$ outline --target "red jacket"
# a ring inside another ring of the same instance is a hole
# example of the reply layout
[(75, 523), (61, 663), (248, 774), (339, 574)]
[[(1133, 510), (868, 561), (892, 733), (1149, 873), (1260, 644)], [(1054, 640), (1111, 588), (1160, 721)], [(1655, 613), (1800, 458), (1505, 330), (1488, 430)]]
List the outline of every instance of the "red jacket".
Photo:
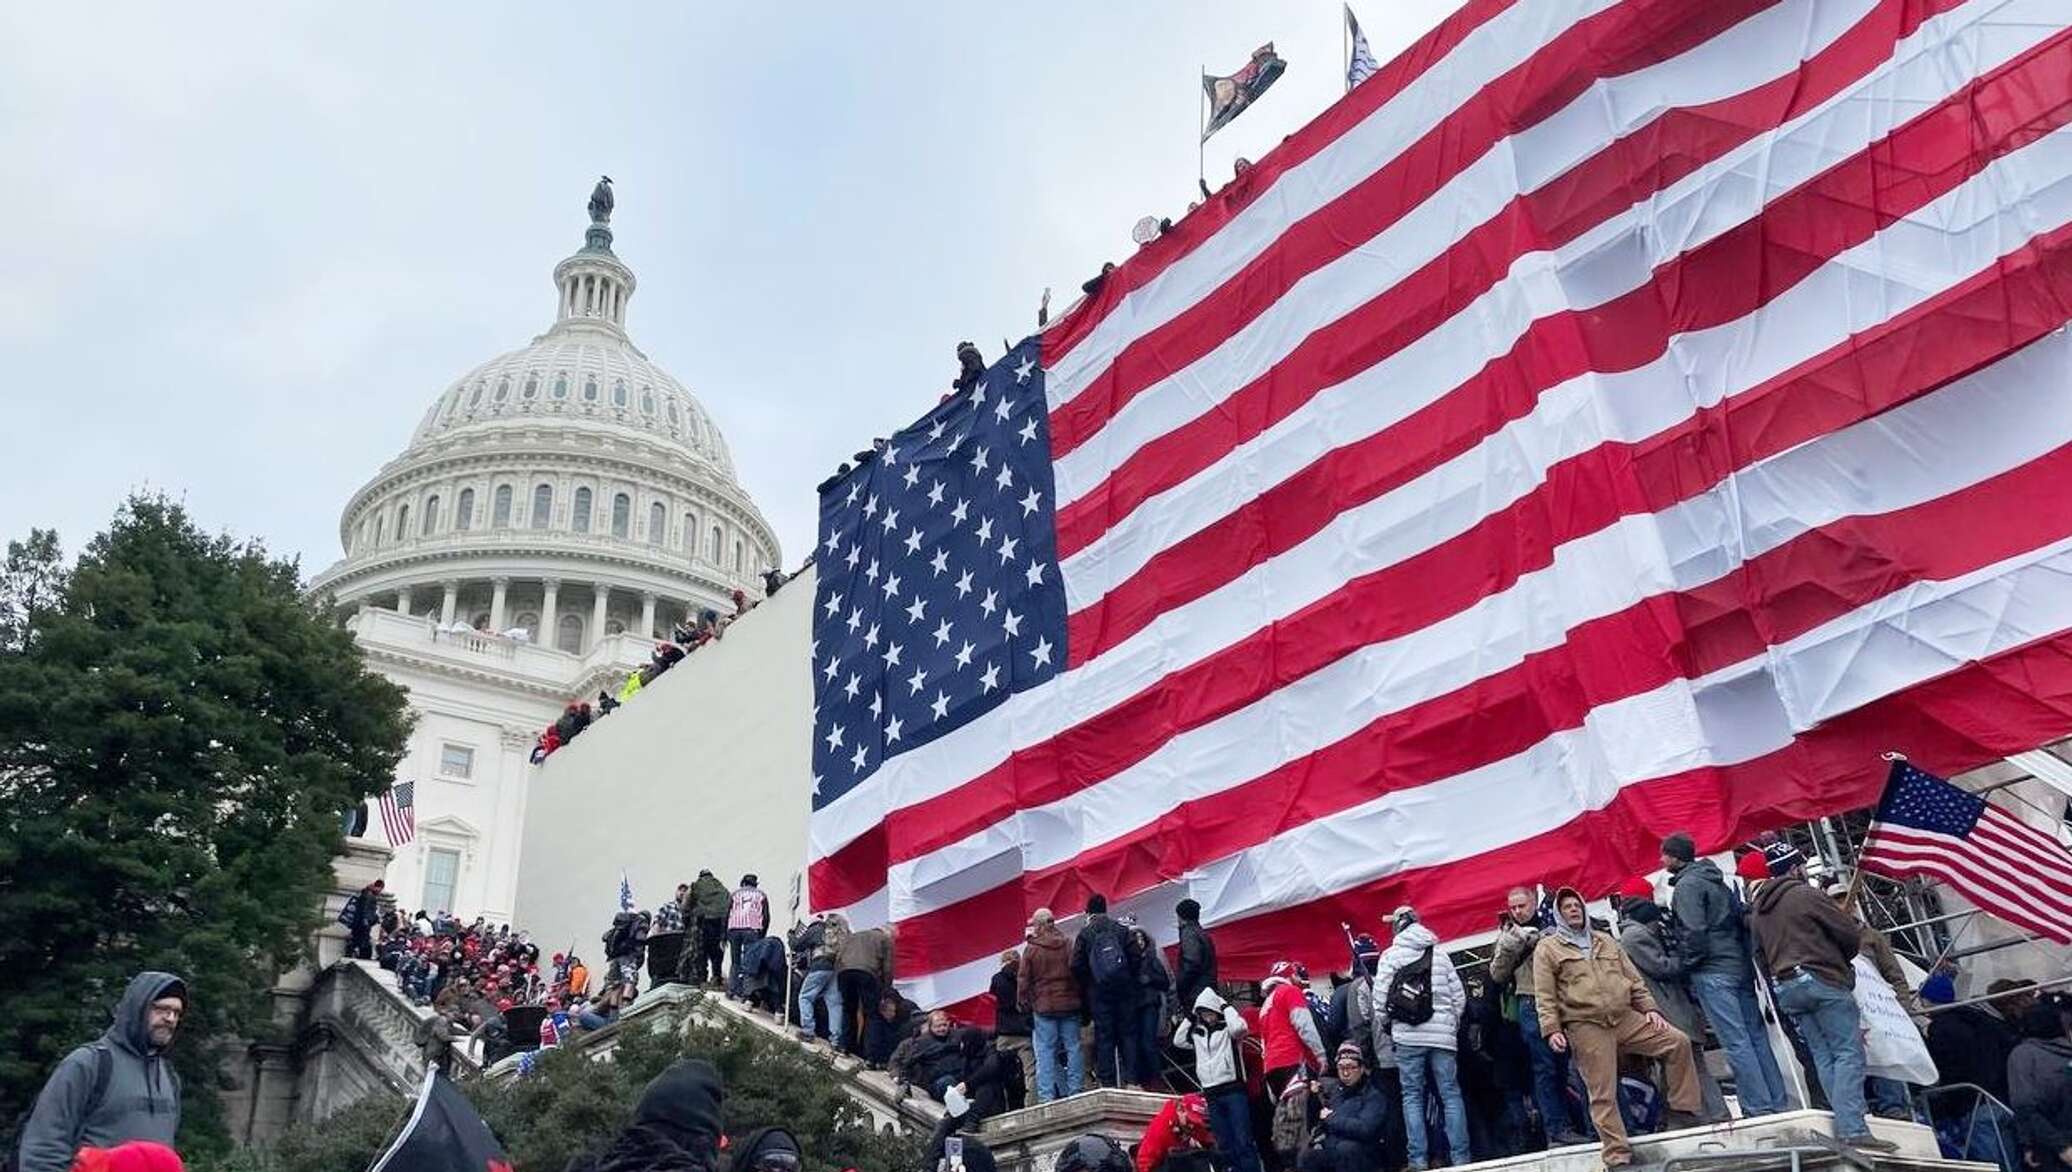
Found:
[(1213, 1140), (1206, 1123), (1206, 1105), (1202, 1094), (1195, 1093), (1167, 1099), (1147, 1126), (1136, 1155), (1137, 1172), (1154, 1172), (1172, 1152), (1212, 1147)]
[(1302, 989), (1292, 982), (1276, 983), (1268, 994), (1261, 1013), (1260, 1034), (1264, 1048), (1264, 1068), (1269, 1071), (1305, 1064), (1314, 1072), (1326, 1069), (1325, 1057), (1321, 1050), (1321, 1040)]

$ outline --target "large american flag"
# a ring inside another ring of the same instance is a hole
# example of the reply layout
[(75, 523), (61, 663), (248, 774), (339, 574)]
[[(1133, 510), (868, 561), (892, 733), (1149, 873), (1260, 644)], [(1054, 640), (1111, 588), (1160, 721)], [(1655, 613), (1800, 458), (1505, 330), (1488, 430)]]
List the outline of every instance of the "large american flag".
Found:
[(1902, 727), (1915, 759), (1950, 772), (2072, 732), (2072, 31), (2066, 0), (1473, 0), (1109, 276), (1099, 291), (823, 492), (813, 654), (816, 712), (809, 898), (862, 924), (897, 920), (900, 983), (925, 1005), (975, 998), (1035, 906), (1070, 914), (1097, 890), (1170, 940), (1172, 903), (1196, 898), (1231, 976), (1258, 976), (1276, 957), (1334, 963), (1343, 919), (1367, 925), (1406, 902), (1444, 934), (1485, 928), (1514, 882), (1570, 883), (1599, 892), (1653, 863), (1661, 835), (1684, 828), (1713, 850), (1767, 826), (1875, 801), (1882, 750)]
[(397, 848), (415, 839), (414, 782), (398, 782), (383, 792), (379, 800), (380, 812), (385, 835), (391, 848)]
[(2055, 835), (2032, 826), (1984, 799), (1902, 761), (1895, 762), (1860, 857), (1862, 868), (1894, 878), (1925, 876), (1943, 881), (1981, 908), (2017, 926), (2060, 943), (2072, 943), (2072, 855)]

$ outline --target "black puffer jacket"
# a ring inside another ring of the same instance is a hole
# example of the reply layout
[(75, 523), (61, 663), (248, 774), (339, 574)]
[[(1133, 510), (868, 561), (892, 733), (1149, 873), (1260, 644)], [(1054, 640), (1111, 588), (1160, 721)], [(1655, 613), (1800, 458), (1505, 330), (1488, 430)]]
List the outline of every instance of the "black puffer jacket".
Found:
[(1671, 876), (1673, 914), (1687, 975), (1716, 973), (1740, 976), (1750, 972), (1750, 962), (1744, 924), (1718, 866), (1709, 859), (1700, 859), (1685, 865)]
[(1386, 1112), (1382, 1092), (1369, 1075), (1351, 1088), (1335, 1081), (1322, 1083), (1324, 1103), (1331, 1113), (1321, 1121), (1322, 1147), (1331, 1172), (1373, 1172), (1380, 1167), (1382, 1134)]
[(2056, 1005), (2050, 1000), (2037, 1005), (2023, 1021), (2023, 1031), (2029, 1038), (2018, 1045), (2008, 1060), (2008, 1090), (2017, 1130), (2032, 1167), (2045, 1172), (2060, 1172), (2069, 1167), (2059, 1154), (2072, 1147), (2072, 1039), (2068, 1039)]

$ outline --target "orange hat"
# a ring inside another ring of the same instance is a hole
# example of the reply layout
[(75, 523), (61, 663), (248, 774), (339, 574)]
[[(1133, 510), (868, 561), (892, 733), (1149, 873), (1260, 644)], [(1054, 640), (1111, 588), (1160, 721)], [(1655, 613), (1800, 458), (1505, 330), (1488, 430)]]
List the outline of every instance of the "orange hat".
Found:
[(74, 1159), (73, 1172), (185, 1172), (182, 1160), (171, 1148), (153, 1142), (133, 1141), (110, 1149), (81, 1148)]

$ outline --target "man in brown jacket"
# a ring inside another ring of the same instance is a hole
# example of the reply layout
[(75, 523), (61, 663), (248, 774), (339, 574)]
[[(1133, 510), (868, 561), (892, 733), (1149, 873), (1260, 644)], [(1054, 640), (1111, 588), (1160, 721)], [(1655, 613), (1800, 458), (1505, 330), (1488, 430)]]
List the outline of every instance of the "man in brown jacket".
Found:
[(1561, 888), (1556, 894), (1557, 927), (1543, 934), (1533, 954), (1533, 981), (1541, 1030), (1553, 1051), (1570, 1054), (1588, 1088), (1592, 1118), (1600, 1135), (1604, 1164), (1611, 1169), (1634, 1162), (1618, 1104), (1618, 1070), (1621, 1053), (1661, 1060), (1666, 1073), (1668, 1109), (1664, 1124), (1669, 1130), (1696, 1125), (1701, 1099), (1689, 1039), (1662, 1019), (1642, 977), (1611, 936), (1590, 926), (1584, 901), (1575, 888)]
[[(1032, 1027), (1035, 1054), (1036, 1098), (1039, 1103), (1079, 1093), (1085, 1082), (1085, 1057), (1079, 1043), (1081, 993), (1073, 968), (1071, 943), (1058, 928), (1049, 908), (1039, 908), (1032, 914), (1021, 959), (1018, 998), (1021, 1008), (1033, 1014)], [(1063, 1078), (1059, 1077), (1058, 1049), (1065, 1050), (1066, 1060)]]

